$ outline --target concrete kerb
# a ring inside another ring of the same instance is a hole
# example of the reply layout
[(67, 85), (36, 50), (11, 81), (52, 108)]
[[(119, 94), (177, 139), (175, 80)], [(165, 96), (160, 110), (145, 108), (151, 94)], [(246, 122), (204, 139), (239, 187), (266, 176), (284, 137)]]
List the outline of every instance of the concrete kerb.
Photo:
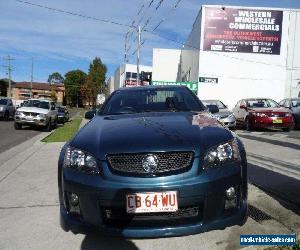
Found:
[[(43, 135), (45, 136), (35, 142), (35, 145), (42, 144), (46, 143), (42, 141), (45, 139), (53, 133), (54, 133), (55, 129), (51, 131), (46, 134)], [(69, 119), (69, 121), (71, 121), (75, 118), (79, 116), (80, 112), (78, 111), (74, 116)], [(81, 125), (83, 121), (83, 120), (87, 120), (83, 118), (79, 128), (79, 129), (83, 126)]]

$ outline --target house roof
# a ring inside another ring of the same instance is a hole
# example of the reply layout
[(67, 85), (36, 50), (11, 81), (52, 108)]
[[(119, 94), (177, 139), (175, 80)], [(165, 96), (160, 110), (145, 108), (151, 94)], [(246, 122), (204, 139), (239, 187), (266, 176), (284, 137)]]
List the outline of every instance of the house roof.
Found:
[[(53, 89), (57, 91), (58, 90), (62, 90), (60, 89), (65, 87), (64, 86), (63, 84), (56, 84), (58, 83), (53, 84), (45, 83), (33, 82), (32, 85), (32, 89), (39, 90), (51, 90)], [(12, 85), (12, 88), (17, 88), (30, 89), (31, 87), (31, 83), (29, 82), (17, 82)]]

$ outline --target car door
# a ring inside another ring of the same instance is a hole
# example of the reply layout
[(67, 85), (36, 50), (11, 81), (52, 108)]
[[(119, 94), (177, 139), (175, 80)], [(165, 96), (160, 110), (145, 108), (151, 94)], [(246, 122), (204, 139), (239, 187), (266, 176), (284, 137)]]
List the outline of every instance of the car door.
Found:
[(239, 111), (239, 117), (242, 124), (246, 123), (245, 122), (245, 120), (248, 114), (247, 104), (246, 100), (242, 100), (240, 104)]
[(50, 113), (51, 119), (53, 122), (57, 120), (57, 111), (56, 106), (54, 102), (51, 102), (50, 105)]
[(243, 124), (244, 122), (244, 112), (245, 110), (240, 107), (243, 105), (244, 105), (245, 107), (246, 103), (244, 100), (241, 100), (237, 105), (237, 117), (236, 117), (239, 124)]
[(239, 110), (240, 102), (242, 101), (238, 101), (234, 108), (232, 110), (234, 114), (234, 115), (236, 118), (237, 123), (239, 123), (238, 116), (239, 118)]
[(12, 100), (8, 99), (7, 106), (7, 107), (9, 114), (10, 117), (13, 117), (15, 112), (15, 109), (13, 105)]

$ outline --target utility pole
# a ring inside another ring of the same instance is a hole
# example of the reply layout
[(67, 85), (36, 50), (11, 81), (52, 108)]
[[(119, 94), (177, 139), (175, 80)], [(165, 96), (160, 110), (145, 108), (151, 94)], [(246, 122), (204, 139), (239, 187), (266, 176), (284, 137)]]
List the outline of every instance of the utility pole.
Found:
[(125, 41), (124, 56), (124, 62), (126, 65), (127, 61), (127, 47), (128, 37), (129, 31), (128, 31), (125, 36)]
[(30, 98), (34, 97), (33, 96), (32, 87), (33, 89), (33, 58), (32, 56), (31, 70), (31, 76), (30, 91)]
[(14, 59), (9, 56), (11, 55), (9, 55), (5, 58), (3, 59), (7, 61), (7, 65), (5, 66), (8, 70), (8, 82), (9, 86), (8, 88), (7, 97), (9, 97), (10, 99), (11, 95), (11, 73), (12, 69), (11, 65), (11, 61), (14, 60)]
[(139, 24), (138, 29), (138, 40), (137, 55), (137, 85), (139, 85), (140, 74), (139, 72), (140, 56), (140, 51), (141, 35), (141, 29)]

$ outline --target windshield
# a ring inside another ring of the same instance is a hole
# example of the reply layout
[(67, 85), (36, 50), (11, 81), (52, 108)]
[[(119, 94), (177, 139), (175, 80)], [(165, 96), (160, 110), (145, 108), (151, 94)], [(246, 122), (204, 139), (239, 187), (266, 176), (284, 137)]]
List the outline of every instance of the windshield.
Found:
[(179, 111), (201, 111), (205, 109), (203, 105), (194, 94), (193, 94), (188, 90), (184, 88), (171, 88), (155, 89), (140, 89), (117, 91), (115, 92), (106, 105), (103, 110), (103, 114), (107, 115), (131, 113), (150, 112), (156, 112)]
[(217, 100), (204, 100), (206, 101), (202, 101), (204, 105), (214, 105), (218, 106), (219, 109), (225, 109), (227, 108), (221, 101)]
[(65, 109), (63, 107), (59, 107), (57, 108), (58, 112), (63, 113), (65, 112)]
[(28, 102), (24, 104), (24, 107), (33, 107), (45, 109), (50, 109), (50, 105), (49, 102), (45, 101), (33, 100), (29, 100)]
[(7, 99), (0, 99), (0, 105), (7, 105)]
[(276, 102), (270, 99), (256, 99), (254, 100), (248, 100), (247, 103), (247, 107), (254, 108), (264, 108), (275, 107), (279, 107), (279, 104)]
[(300, 99), (294, 99), (296, 100), (292, 100), (292, 107), (300, 107)]

